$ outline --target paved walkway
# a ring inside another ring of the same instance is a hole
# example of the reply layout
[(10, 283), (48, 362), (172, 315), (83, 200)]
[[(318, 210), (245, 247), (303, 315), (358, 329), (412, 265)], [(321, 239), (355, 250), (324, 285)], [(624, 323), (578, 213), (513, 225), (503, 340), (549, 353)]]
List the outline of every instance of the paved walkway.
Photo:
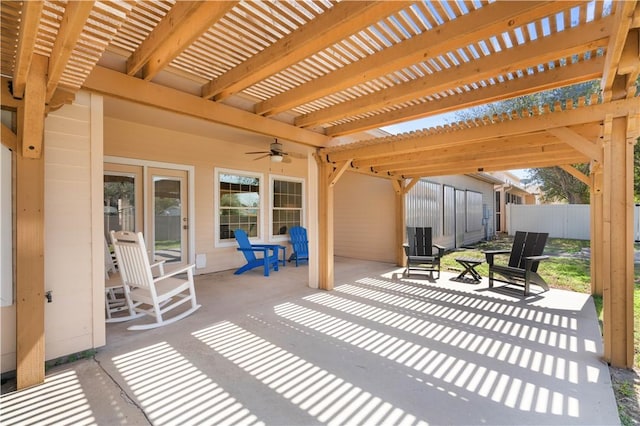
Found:
[(197, 292), (202, 308), (195, 314), (173, 325), (142, 332), (127, 332), (125, 323), (107, 325), (108, 344), (92, 359), (58, 367), (48, 373), (46, 385), (1, 396), (0, 424), (56, 424), (254, 425), (490, 425), (501, 424), (558, 425), (619, 424), (608, 368), (600, 359), (602, 347), (594, 306), (589, 296), (558, 290), (527, 298), (501, 289), (488, 290), (485, 282), (476, 285), (452, 282), (447, 272), (437, 282), (426, 278), (407, 279), (392, 265), (337, 258), (334, 292), (306, 288), (307, 267), (287, 267), (267, 278), (253, 271), (234, 277), (231, 271), (197, 277)]

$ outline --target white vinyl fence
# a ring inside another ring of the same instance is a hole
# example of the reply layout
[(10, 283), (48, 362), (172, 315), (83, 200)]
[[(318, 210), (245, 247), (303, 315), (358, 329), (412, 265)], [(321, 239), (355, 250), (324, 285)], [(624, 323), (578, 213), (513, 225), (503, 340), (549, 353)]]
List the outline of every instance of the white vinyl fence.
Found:
[[(506, 209), (507, 217), (507, 231), (511, 236), (518, 230), (542, 232), (548, 232), (550, 237), (586, 240), (590, 240), (590, 205), (524, 205), (508, 204)], [(635, 206), (634, 229), (634, 241), (640, 241), (640, 206)]]

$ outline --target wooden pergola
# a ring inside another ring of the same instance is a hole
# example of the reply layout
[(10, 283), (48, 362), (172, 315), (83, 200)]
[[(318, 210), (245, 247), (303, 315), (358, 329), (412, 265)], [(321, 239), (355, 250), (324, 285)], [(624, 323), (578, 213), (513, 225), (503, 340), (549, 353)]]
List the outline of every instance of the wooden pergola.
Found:
[[(319, 288), (333, 288), (333, 186), (347, 170), (391, 180), (397, 195), (397, 260), (403, 262), (400, 248), (404, 232), (403, 197), (420, 177), (533, 167), (560, 166), (590, 186), (592, 209), (592, 293), (603, 295), (605, 357), (612, 365), (630, 367), (633, 363), (633, 147), (640, 131), (640, 105), (635, 86), (640, 70), (640, 8), (637, 1), (414, 1), (147, 1), (1, 1), (1, 38), (2, 108), (18, 112), (13, 126), (2, 125), (2, 142), (16, 152), (16, 205), (17, 367), (19, 388), (44, 381), (44, 184), (43, 135), (46, 113), (72, 101), (76, 92), (81, 89), (315, 147), (321, 183), (319, 189)], [(366, 140), (366, 130), (597, 79), (603, 92), (595, 97), (565, 100), (537, 109), (520, 111), (384, 138)], [(590, 162), (592, 172), (586, 177), (570, 164)]]

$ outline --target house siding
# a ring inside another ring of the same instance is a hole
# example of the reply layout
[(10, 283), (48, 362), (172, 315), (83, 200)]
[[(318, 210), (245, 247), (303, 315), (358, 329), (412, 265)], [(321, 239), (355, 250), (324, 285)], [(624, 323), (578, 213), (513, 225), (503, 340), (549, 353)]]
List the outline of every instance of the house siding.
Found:
[(334, 255), (385, 262), (395, 263), (395, 193), (392, 186), (391, 181), (346, 171), (339, 180), (334, 189)]
[[(288, 245), (287, 237), (274, 241), (269, 240), (269, 207), (268, 188), (270, 175), (305, 179), (305, 194), (309, 194), (308, 163), (303, 159), (295, 159), (290, 163), (271, 163), (268, 158), (253, 161), (259, 155), (249, 155), (245, 152), (264, 151), (271, 141), (260, 136), (254, 135), (228, 140), (175, 131), (108, 117), (104, 119), (104, 148), (105, 156), (123, 158), (133, 161), (139, 160), (141, 165), (146, 161), (160, 162), (193, 167), (194, 175), (194, 187), (192, 192), (194, 211), (189, 214), (193, 219), (189, 226), (195, 226), (195, 255), (206, 257), (206, 267), (197, 269), (196, 274), (207, 273), (238, 268), (245, 263), (244, 257), (238, 252), (235, 245), (215, 247), (215, 216), (218, 211), (214, 202), (215, 180), (215, 168), (221, 168), (262, 174), (261, 190), (263, 194), (262, 200), (264, 207), (259, 226), (264, 230), (264, 241)], [(296, 146), (295, 151), (304, 152), (307, 148)], [(285, 149), (290, 150), (295, 144), (287, 142)], [(303, 226), (307, 226), (308, 220), (305, 215), (303, 219)], [(175, 115), (174, 120), (185, 120), (181, 116)], [(306, 199), (305, 214), (308, 210), (308, 199)]]
[[(45, 123), (44, 137), (45, 185), (45, 291), (52, 291), (52, 303), (45, 303), (45, 360), (105, 345), (104, 302), (103, 240), (97, 241), (92, 226), (102, 213), (96, 206), (96, 180), (101, 178), (101, 170), (91, 166), (95, 158), (102, 156), (102, 143), (101, 134), (91, 130), (101, 123), (101, 97), (80, 91), (77, 95), (74, 102), (48, 114)], [(15, 306), (2, 307), (2, 372), (16, 369), (15, 324)], [(97, 115), (92, 113), (92, 107), (100, 110)], [(97, 253), (100, 257), (98, 262), (93, 261)]]

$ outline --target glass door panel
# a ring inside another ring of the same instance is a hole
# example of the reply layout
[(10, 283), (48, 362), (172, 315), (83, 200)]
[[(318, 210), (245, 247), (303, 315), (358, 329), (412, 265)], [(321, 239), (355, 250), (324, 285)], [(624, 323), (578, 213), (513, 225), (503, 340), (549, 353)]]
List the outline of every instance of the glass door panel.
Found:
[(109, 233), (111, 230), (118, 231), (122, 230), (135, 232), (142, 229), (142, 210), (141, 206), (142, 188), (142, 167), (113, 164), (106, 163), (104, 167), (104, 179), (103, 183), (104, 199), (104, 230), (105, 238), (109, 241)]
[(174, 265), (186, 264), (188, 257), (187, 249), (188, 219), (187, 208), (186, 171), (150, 168), (149, 173), (151, 188), (151, 198), (150, 203), (152, 216), (150, 224), (153, 231), (148, 248), (152, 248), (152, 258), (155, 262), (164, 260)]

